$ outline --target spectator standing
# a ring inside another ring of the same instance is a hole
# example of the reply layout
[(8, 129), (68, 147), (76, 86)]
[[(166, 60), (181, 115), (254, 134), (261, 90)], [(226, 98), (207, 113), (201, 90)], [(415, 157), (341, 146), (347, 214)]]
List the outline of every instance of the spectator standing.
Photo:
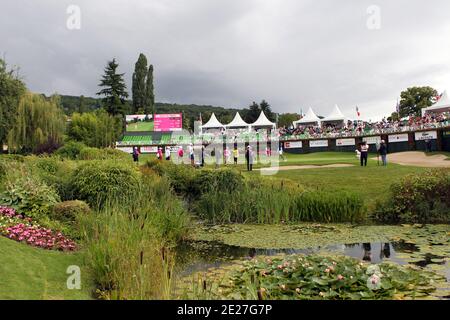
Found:
[(165, 158), (166, 160), (170, 160), (171, 158), (171, 154), (170, 147), (166, 146), (165, 149)]
[(222, 153), (220, 149), (221, 148), (216, 147), (215, 150), (215, 164), (217, 169), (220, 165), (220, 161), (222, 157)]
[(367, 166), (368, 152), (369, 147), (366, 141), (361, 144), (361, 149), (360, 162), (361, 166)]
[(194, 148), (192, 143), (190, 143), (189, 148), (189, 155), (192, 167), (193, 166), (195, 166), (194, 159)]
[(282, 160), (285, 161), (285, 158), (283, 154), (283, 147), (284, 146), (280, 145), (279, 150), (279, 155)]
[(157, 156), (158, 160), (162, 160), (163, 158), (162, 147), (159, 147), (157, 152)]
[(140, 154), (138, 149), (137, 147), (133, 147), (133, 151), (132, 155), (134, 163), (135, 162), (139, 162), (139, 154)]
[(183, 159), (184, 153), (183, 148), (184, 147), (180, 146), (178, 152), (178, 157), (179, 163), (183, 163)]
[(384, 140), (381, 140), (380, 146), (379, 147), (378, 152), (381, 157), (383, 166), (387, 166), (387, 148), (386, 144)]
[(204, 167), (205, 161), (205, 147), (206, 146), (202, 145), (201, 152), (201, 167)]
[(236, 146), (233, 150), (234, 165), (235, 164), (236, 166), (238, 162), (239, 152)]

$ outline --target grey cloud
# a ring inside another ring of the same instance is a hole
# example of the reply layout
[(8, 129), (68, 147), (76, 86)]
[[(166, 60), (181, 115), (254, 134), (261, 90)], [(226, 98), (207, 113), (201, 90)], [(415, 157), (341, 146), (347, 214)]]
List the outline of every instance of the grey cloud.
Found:
[[(450, 87), (448, 79), (450, 46), (447, 42), (450, 32), (448, 17), (450, 2), (443, 0), (430, 2), (349, 0), (345, 1), (321, 0), (228, 0), (178, 0), (126, 1), (112, 0), (52, 1), (3, 0), (0, 15), (0, 52), (5, 53), (9, 63), (19, 65), (30, 89), (37, 92), (94, 95), (106, 60), (116, 57), (129, 85), (135, 61), (140, 52), (145, 53), (154, 65), (157, 100), (165, 101), (245, 107), (255, 100), (267, 99), (277, 112), (298, 112), (312, 106), (319, 114), (326, 114), (336, 102), (348, 116), (354, 116), (354, 109), (357, 104), (365, 117), (377, 118), (392, 112), (399, 92), (409, 85), (431, 85), (440, 90)], [(79, 4), (82, 15), (82, 29), (77, 31), (66, 30), (66, 9), (69, 4)], [(377, 4), (381, 9), (381, 30), (368, 30), (366, 26), (368, 5)]]

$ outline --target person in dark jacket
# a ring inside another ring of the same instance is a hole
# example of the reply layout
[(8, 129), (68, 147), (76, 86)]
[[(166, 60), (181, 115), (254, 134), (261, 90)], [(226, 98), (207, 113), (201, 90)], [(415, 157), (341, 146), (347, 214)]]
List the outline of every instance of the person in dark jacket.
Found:
[(381, 140), (380, 146), (378, 152), (381, 157), (383, 166), (387, 166), (387, 148), (386, 144), (384, 140)]
[(139, 154), (140, 154), (138, 149), (139, 148), (135, 147), (133, 149), (132, 158), (133, 156), (133, 161), (135, 162), (139, 162)]

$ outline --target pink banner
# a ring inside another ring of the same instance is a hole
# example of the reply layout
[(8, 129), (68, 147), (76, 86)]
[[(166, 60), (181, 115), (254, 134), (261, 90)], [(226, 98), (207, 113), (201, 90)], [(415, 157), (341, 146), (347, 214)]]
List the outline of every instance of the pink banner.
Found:
[(154, 131), (181, 131), (182, 129), (182, 113), (177, 113), (179, 114), (155, 114), (154, 119)]

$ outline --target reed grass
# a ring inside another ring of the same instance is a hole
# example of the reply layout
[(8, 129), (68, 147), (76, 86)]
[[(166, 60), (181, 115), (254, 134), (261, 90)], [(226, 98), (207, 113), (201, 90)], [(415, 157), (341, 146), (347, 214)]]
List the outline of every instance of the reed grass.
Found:
[(107, 203), (91, 215), (80, 217), (79, 221), (85, 248), (85, 261), (92, 271), (98, 287), (98, 297), (105, 299), (170, 299), (173, 285), (173, 270), (175, 262), (175, 251), (172, 249), (178, 241), (184, 237), (188, 229), (189, 217), (180, 200), (171, 193), (170, 185), (163, 179), (148, 172), (142, 172), (142, 180), (136, 193), (124, 199), (108, 199)]

